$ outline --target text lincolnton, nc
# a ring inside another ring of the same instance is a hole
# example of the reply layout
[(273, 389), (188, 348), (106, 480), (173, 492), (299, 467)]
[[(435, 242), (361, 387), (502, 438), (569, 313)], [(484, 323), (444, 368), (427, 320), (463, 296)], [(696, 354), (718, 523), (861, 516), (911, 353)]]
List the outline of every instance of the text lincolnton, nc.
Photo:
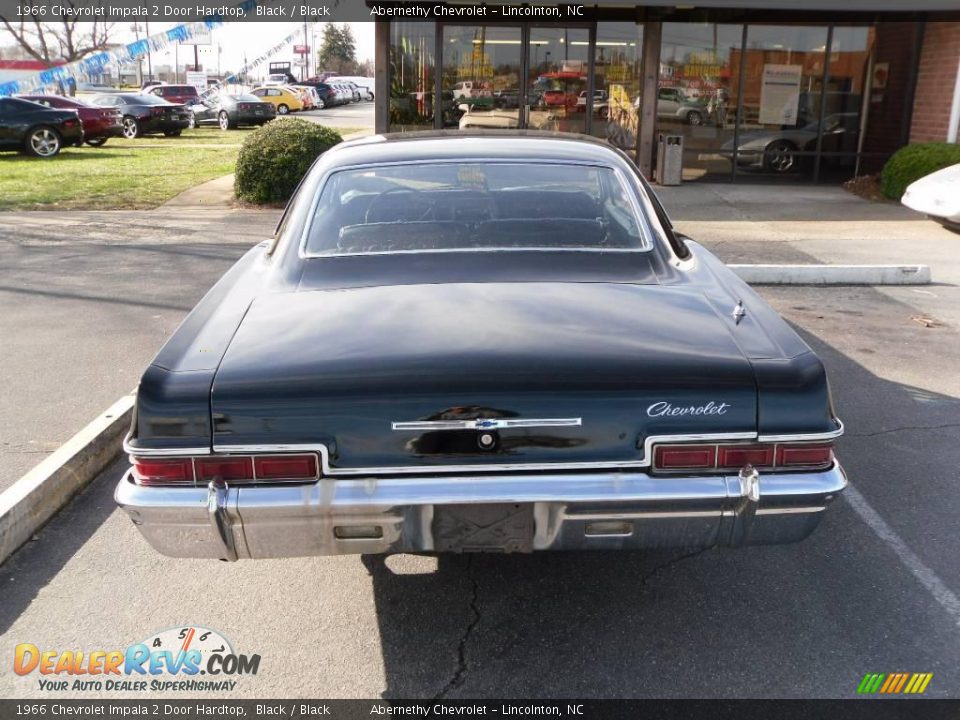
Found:
[(442, 18), (488, 18), (492, 19), (507, 18), (574, 18), (583, 17), (585, 13), (583, 5), (524, 5), (520, 6), (508, 5), (453, 5), (420, 3), (414, 4), (384, 3), (370, 5), (369, 15), (380, 18), (417, 18), (421, 19)]

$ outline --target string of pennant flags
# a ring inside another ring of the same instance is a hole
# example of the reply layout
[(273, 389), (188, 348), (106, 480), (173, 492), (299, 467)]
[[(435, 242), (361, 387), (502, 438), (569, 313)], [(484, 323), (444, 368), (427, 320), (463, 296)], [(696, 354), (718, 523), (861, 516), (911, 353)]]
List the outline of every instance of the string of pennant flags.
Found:
[[(182, 24), (170, 29), (133, 42), (115, 50), (104, 50), (81, 60), (50, 68), (31, 76), (0, 84), (0, 97), (32, 92), (44, 87), (62, 84), (71, 79), (76, 80), (101, 73), (105, 67), (113, 64), (122, 65), (138, 61), (149, 53), (161, 51), (175, 43), (186, 43), (197, 35), (205, 34), (214, 28), (224, 24), (223, 15), (217, 14), (203, 21)], [(255, 58), (245, 63), (237, 72), (222, 79), (200, 96), (214, 94), (222, 84), (232, 84), (297, 39), (301, 31), (297, 30)], [(235, 6), (245, 14), (252, 12), (257, 5), (268, 4), (275, 0), (247, 0)]]

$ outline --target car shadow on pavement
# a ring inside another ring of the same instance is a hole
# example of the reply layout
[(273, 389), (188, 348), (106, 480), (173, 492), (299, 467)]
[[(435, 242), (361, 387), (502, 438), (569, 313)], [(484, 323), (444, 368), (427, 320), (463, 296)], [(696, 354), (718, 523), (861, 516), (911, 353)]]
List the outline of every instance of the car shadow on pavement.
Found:
[[(6, 632), (20, 615), (25, 612), (35, 598), (88, 541), (117, 507), (113, 499), (113, 492), (116, 482), (102, 482), (104, 477), (119, 478), (127, 467), (126, 456), (119, 456), (102, 474), (79, 493), (23, 546), (4, 562), (0, 566), (0, 635)], [(90, 582), (97, 582), (97, 575), (91, 570)]]
[[(796, 545), (616, 553), (573, 552), (518, 555), (364, 556), (363, 561), (372, 581), (386, 682), (384, 698), (533, 697), (854, 697), (858, 681), (873, 668), (935, 668), (943, 680), (933, 695), (956, 696), (960, 638), (954, 619), (847, 501), (839, 500), (810, 538)], [(960, 511), (955, 481), (960, 459), (960, 399), (887, 380), (802, 328), (797, 328), (825, 362), (848, 435), (839, 442), (838, 454), (857, 489), (915, 553), (957, 593), (960, 589), (955, 518)], [(923, 339), (924, 329), (906, 319), (897, 341), (936, 365)], [(908, 316), (911, 308), (861, 288), (866, 305), (884, 303), (884, 315)], [(843, 296), (821, 296), (821, 313), (835, 302), (855, 314)]]

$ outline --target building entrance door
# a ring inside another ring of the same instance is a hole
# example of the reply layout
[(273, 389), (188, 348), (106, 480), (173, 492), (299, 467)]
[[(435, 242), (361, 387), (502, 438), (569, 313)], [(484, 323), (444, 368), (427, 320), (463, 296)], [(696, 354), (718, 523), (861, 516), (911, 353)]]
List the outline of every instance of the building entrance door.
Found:
[[(527, 47), (526, 109), (525, 126), (534, 129), (545, 129), (576, 133), (586, 133), (588, 102), (590, 61), (590, 30), (584, 27), (530, 26)], [(604, 98), (594, 91), (593, 113), (602, 108)]]
[(537, 129), (581, 133), (588, 132), (588, 110), (592, 107), (593, 117), (605, 117), (606, 98), (603, 91), (594, 93), (593, 103), (589, 102), (591, 31), (588, 26), (484, 25), (444, 24), (441, 28), (440, 112), (435, 124), (440, 127), (465, 129)]

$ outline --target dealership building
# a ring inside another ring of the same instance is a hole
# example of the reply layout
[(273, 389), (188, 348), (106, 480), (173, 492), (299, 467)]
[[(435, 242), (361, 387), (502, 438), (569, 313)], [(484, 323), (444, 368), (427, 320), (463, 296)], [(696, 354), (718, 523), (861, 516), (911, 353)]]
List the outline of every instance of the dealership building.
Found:
[(742, 181), (754, 178), (837, 182), (878, 169), (895, 150), (911, 142), (957, 142), (960, 125), (960, 11), (955, 1), (927, 0), (882, 4), (817, 0), (699, 0), (692, 4), (632, 4), (610, 0), (580, 11), (529, 5), (493, 14), (490, 7), (439, 13), (433, 3), (428, 18), (397, 15), (376, 22), (376, 125), (379, 132), (436, 129), (524, 128), (573, 132), (605, 139), (631, 154), (648, 177), (656, 174), (658, 150), (683, 157), (683, 178)]

